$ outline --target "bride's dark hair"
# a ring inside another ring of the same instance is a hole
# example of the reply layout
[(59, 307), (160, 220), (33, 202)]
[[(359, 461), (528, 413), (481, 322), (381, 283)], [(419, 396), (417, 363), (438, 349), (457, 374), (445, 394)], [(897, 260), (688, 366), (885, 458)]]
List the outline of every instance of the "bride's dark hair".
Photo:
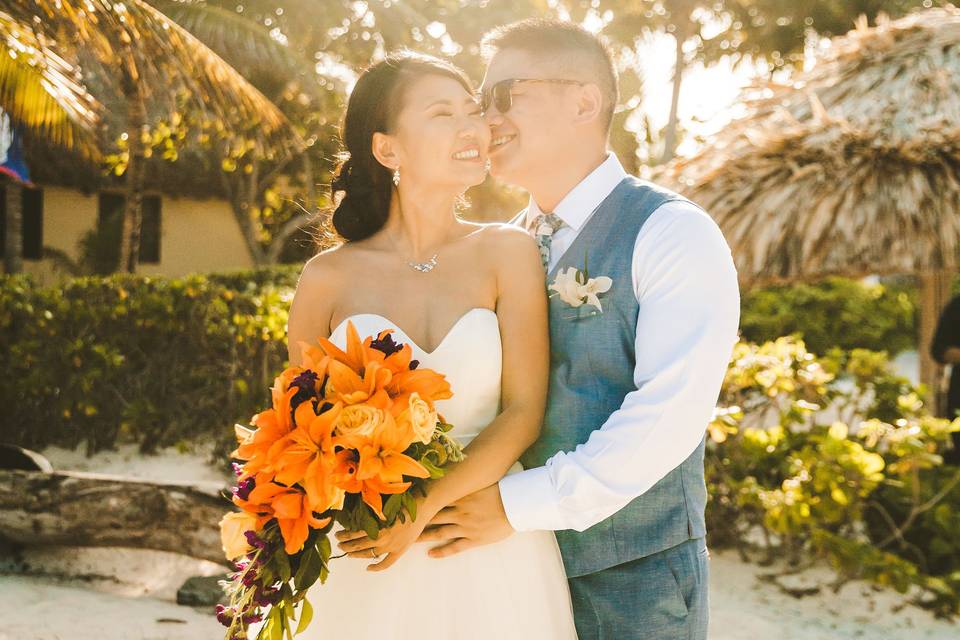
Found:
[(393, 133), (397, 117), (403, 107), (407, 91), (417, 79), (429, 75), (441, 75), (457, 80), (471, 96), (475, 90), (463, 71), (454, 65), (439, 58), (409, 51), (401, 51), (387, 55), (384, 60), (369, 67), (360, 75), (349, 98), (342, 129), (342, 138), (345, 149), (331, 185), (332, 193), (343, 192), (342, 198), (337, 205), (332, 218), (333, 225), (338, 234), (348, 241), (362, 240), (371, 236), (383, 227), (388, 217), (392, 193), (392, 172), (378, 162), (372, 151), (372, 141), (374, 132)]

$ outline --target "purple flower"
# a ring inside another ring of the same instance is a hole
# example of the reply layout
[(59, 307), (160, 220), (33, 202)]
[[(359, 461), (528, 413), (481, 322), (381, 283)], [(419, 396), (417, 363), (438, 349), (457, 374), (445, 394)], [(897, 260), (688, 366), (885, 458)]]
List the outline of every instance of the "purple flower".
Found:
[(232, 462), (231, 465), (235, 474), (239, 477), (244, 474), (243, 466), (236, 462)]
[(258, 606), (264, 607), (274, 604), (279, 600), (279, 588), (271, 588), (258, 585), (253, 597), (253, 602)]
[(267, 543), (257, 535), (255, 531), (245, 531), (244, 534), (247, 541), (250, 546), (259, 549), (266, 549)]
[(242, 582), (245, 587), (253, 587), (256, 583), (259, 577), (255, 571), (249, 571), (243, 575)]
[(416, 370), (420, 364), (419, 360), (412, 360), (409, 364), (409, 370)]
[(402, 345), (393, 340), (392, 334), (386, 333), (371, 342), (370, 347), (380, 351), (388, 357), (393, 354), (402, 350)]
[(297, 392), (291, 400), (291, 410), (295, 409), (300, 404), (305, 401), (314, 399), (316, 395), (316, 387), (318, 376), (313, 370), (306, 370), (293, 379), (290, 386), (298, 388)]
[(237, 486), (234, 487), (232, 491), (233, 495), (243, 500), (247, 500), (251, 491), (256, 487), (255, 477), (251, 476), (238, 482)]
[(262, 621), (262, 615), (259, 613), (249, 613), (242, 616), (241, 621), (242, 619), (243, 624), (247, 625)]
[(215, 611), (217, 620), (224, 626), (228, 627), (232, 624), (234, 617), (233, 610), (228, 608), (221, 604), (216, 604)]

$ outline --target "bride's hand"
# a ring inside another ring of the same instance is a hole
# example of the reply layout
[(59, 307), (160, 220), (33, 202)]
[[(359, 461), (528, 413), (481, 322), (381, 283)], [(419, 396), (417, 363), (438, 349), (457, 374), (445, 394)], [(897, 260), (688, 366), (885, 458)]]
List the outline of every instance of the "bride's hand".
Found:
[(418, 507), (418, 518), (414, 520), (408, 518), (402, 523), (398, 520), (394, 525), (386, 529), (382, 529), (376, 540), (370, 539), (364, 531), (340, 531), (335, 534), (340, 549), (350, 557), (364, 559), (382, 559), (377, 563), (373, 563), (367, 566), (367, 571), (382, 571), (387, 569), (397, 561), (419, 537), (431, 519), (430, 514), (421, 513)]

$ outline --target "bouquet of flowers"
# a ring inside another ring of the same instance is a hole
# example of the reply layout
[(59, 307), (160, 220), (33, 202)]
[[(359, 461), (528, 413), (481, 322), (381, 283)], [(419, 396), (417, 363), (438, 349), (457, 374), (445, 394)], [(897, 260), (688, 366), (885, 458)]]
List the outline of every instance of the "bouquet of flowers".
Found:
[(427, 480), (442, 476), (444, 464), (463, 459), (460, 447), (448, 434), (451, 428), (436, 412), (435, 402), (452, 397), (450, 386), (441, 373), (418, 367), (410, 345), (396, 343), (388, 330), (362, 341), (352, 323), (348, 323), (346, 352), (324, 338), (315, 347), (302, 342), (303, 366), (286, 368), (273, 382), (272, 407), (252, 417), (253, 430), (237, 424), (238, 447), (231, 455), (244, 463), (234, 465), (238, 478), (231, 501), (241, 510), (226, 514), (220, 524), (224, 552), (237, 568), (226, 585), (231, 604), (217, 606), (217, 618), (227, 629), (227, 640), (245, 640), (250, 623), (263, 621), (262, 609), (270, 607), (258, 638), (268, 640), (290, 637), (299, 606), (298, 634), (309, 625), (313, 613), (305, 593), (318, 579), (322, 584), (328, 575), (331, 546), (328, 536), (335, 521), (350, 530), (364, 530), (372, 539), (398, 519), (416, 518), (417, 492), (422, 496)]

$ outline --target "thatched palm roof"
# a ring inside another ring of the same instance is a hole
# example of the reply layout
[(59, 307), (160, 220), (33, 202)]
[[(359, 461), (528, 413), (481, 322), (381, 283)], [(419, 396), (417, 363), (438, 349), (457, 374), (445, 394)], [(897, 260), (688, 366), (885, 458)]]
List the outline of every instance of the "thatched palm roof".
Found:
[(896, 21), (881, 20), (872, 30), (863, 23), (844, 37), (836, 39), (809, 72), (796, 76), (790, 85), (764, 84), (749, 88), (741, 107), (746, 110), (693, 157), (674, 161), (657, 178), (681, 191), (709, 211), (725, 231), (744, 283), (813, 278), (828, 274), (921, 273), (956, 269), (960, 263), (960, 9), (944, 8), (914, 14)]

